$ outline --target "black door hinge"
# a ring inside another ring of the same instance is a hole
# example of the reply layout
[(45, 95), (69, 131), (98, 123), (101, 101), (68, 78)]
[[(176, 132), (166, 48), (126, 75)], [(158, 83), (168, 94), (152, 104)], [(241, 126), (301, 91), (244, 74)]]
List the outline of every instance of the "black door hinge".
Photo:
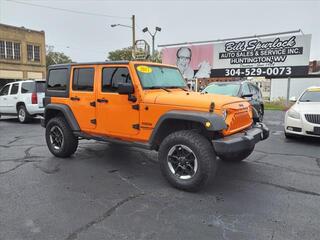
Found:
[(96, 107), (96, 102), (94, 101), (92, 102), (90, 102), (90, 106), (95, 107)]
[(93, 124), (96, 124), (96, 119), (92, 119), (89, 121)]
[(137, 110), (139, 110), (140, 109), (139, 104), (135, 104), (137, 105), (132, 105), (132, 109)]
[(135, 129), (139, 130), (140, 129), (140, 125), (138, 124), (134, 124), (131, 126)]

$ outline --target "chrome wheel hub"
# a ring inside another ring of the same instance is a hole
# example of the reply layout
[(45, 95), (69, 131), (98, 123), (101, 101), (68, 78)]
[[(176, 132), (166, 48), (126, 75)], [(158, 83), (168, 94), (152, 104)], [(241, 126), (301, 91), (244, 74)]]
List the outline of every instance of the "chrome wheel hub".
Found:
[(19, 112), (18, 116), (20, 121), (23, 122), (25, 119), (25, 115), (26, 115), (25, 111), (21, 108), (20, 110), (19, 108)]
[(198, 169), (198, 162), (196, 156), (192, 150), (188, 147), (184, 145), (175, 145), (169, 150), (168, 154), (167, 159), (168, 166), (172, 174), (173, 174), (180, 179), (191, 179), (196, 173)]
[(53, 126), (50, 130), (50, 134), (49, 136), (51, 145), (52, 145), (54, 149), (58, 150), (63, 146), (64, 142), (63, 132), (62, 132), (61, 128), (57, 126)]

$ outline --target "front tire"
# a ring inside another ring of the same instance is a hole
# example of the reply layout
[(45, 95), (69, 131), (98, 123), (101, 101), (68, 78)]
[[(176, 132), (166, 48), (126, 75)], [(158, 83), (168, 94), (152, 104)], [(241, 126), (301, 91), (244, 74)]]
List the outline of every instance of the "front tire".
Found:
[(219, 157), (222, 161), (231, 162), (240, 162), (247, 158), (253, 152), (254, 148), (255, 147), (252, 147), (248, 149), (238, 153), (223, 154), (219, 155)]
[(18, 108), (18, 119), (20, 123), (25, 123), (29, 122), (31, 118), (25, 106), (24, 105), (20, 105)]
[(215, 153), (212, 144), (203, 136), (191, 130), (185, 130), (181, 131), (175, 132), (167, 136), (160, 145), (158, 158), (159, 160), (161, 172), (170, 184), (176, 188), (188, 191), (197, 191), (204, 187), (207, 182), (211, 180), (215, 174), (217, 166)]
[(73, 133), (65, 119), (61, 117), (56, 117), (51, 119), (48, 123), (46, 127), (46, 139), (47, 145), (51, 153), (57, 157), (64, 158), (71, 156), (77, 150), (78, 144), (78, 139)]

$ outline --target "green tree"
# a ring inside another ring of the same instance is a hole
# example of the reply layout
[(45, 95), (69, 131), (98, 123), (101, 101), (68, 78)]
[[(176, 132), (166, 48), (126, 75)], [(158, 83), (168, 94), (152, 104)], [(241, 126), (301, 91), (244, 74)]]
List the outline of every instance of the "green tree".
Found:
[(132, 47), (126, 47), (128, 48), (124, 48), (109, 52), (108, 55), (108, 60), (112, 61), (125, 60), (133, 60), (132, 55)]
[(48, 66), (56, 64), (69, 63), (73, 62), (72, 61), (72, 59), (68, 56), (61, 52), (58, 52), (54, 51), (54, 47), (52, 46), (47, 46), (46, 49), (46, 65), (48, 69)]
[[(112, 51), (108, 53), (108, 59), (109, 61), (128, 60), (134, 60), (132, 56), (132, 47), (126, 47), (128, 48), (124, 48)], [(155, 51), (155, 56), (153, 57), (150, 56), (145, 60), (159, 63), (163, 62), (162, 61), (162, 59), (161, 52), (157, 51)]]

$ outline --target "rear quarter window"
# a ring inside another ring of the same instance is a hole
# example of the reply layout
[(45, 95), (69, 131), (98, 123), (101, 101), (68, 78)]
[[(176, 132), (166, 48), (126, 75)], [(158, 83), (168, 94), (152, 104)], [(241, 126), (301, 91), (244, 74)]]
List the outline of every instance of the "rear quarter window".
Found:
[(44, 82), (36, 82), (36, 92), (45, 92), (45, 87), (46, 83)]
[(47, 87), (48, 89), (49, 90), (66, 91), (67, 89), (68, 73), (68, 69), (53, 69), (49, 71), (49, 75)]
[(35, 83), (33, 82), (24, 82), (26, 83), (22, 83), (21, 88), (21, 93), (31, 93), (35, 92)]

